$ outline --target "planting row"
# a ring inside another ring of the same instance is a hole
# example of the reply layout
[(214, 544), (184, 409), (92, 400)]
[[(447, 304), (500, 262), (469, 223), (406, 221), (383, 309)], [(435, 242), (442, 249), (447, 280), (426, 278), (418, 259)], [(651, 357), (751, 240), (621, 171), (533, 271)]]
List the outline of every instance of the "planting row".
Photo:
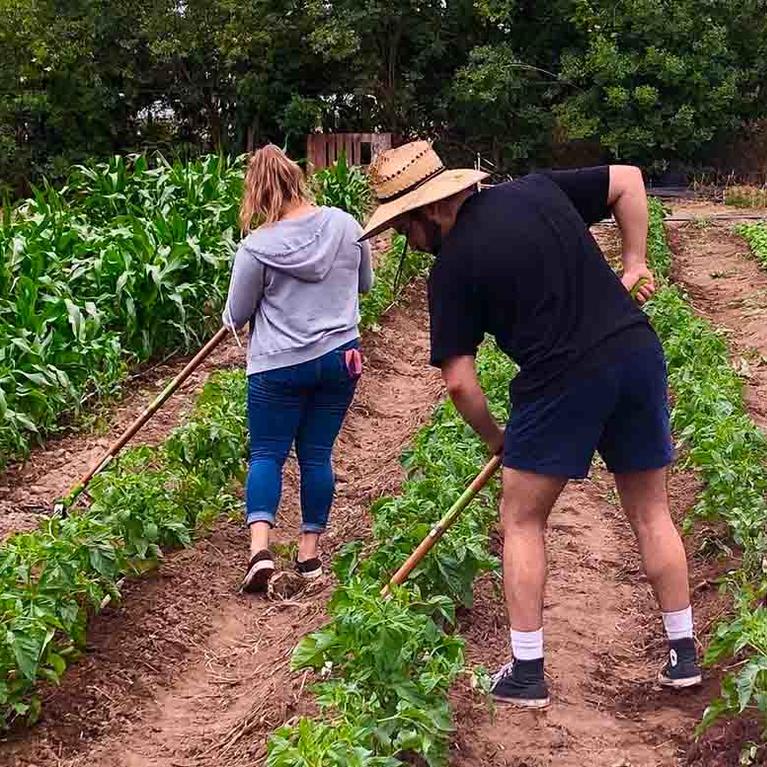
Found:
[[(239, 238), (237, 215), (242, 186), (243, 161), (211, 156), (189, 163), (168, 164), (159, 156), (153, 165), (142, 156), (86, 167), (74, 167), (64, 189), (45, 187), (16, 208), (6, 207), (0, 219), (0, 464), (27, 451), (30, 441), (56, 428), (63, 414), (75, 414), (87, 398), (113, 391), (129, 366), (159, 355), (195, 348), (218, 323), (228, 283), (230, 263)], [(362, 218), (371, 197), (364, 174), (341, 161), (311, 181), (319, 203), (340, 206)]]
[(680, 289), (668, 283), (672, 255), (666, 242), (663, 207), (655, 202), (651, 207), (651, 215), (648, 257), (661, 286), (647, 309), (662, 340), (668, 361), (670, 386), (674, 394), (672, 424), (686, 462), (698, 470), (705, 483), (689, 523), (697, 518), (725, 524), (730, 538), (739, 546), (743, 554), (741, 569), (729, 575), (727, 584), (735, 596), (736, 616), (717, 627), (706, 655), (706, 662), (712, 664), (725, 658), (735, 658), (743, 664), (723, 682), (722, 698), (707, 708), (701, 728), (705, 729), (721, 716), (741, 713), (753, 705), (767, 716), (767, 612), (760, 602), (764, 595), (763, 560), (766, 551), (765, 524), (767, 520), (767, 439), (750, 418), (744, 403), (741, 381), (730, 363), (725, 337), (707, 322), (696, 315)]
[(236, 221), (242, 174), (241, 164), (213, 156), (191, 163), (149, 165), (144, 156), (129, 160), (117, 157), (107, 164), (73, 168), (68, 184), (60, 191), (47, 186), (15, 209), (6, 209), (0, 229), (0, 460), (26, 452), (32, 438), (55, 429), (62, 414), (77, 412), (86, 397), (112, 391), (125, 373), (125, 365), (144, 361), (159, 353), (195, 347), (215, 325), (225, 294), (231, 257), (237, 243)]
[[(139, 447), (126, 451), (114, 468), (95, 478), (89, 489), (92, 501), (88, 511), (61, 519), (48, 519), (34, 532), (14, 535), (0, 546), (0, 611), (4, 630), (0, 635), (0, 726), (22, 715), (34, 721), (41, 705), (35, 691), (38, 680), (57, 682), (68, 664), (84, 647), (87, 620), (107, 596), (118, 597), (117, 581), (125, 575), (136, 575), (157, 565), (164, 549), (185, 545), (216, 516), (236, 505), (231, 483), (243, 480), (246, 460), (245, 375), (241, 371), (215, 374), (205, 386), (188, 421), (173, 432), (165, 443), (157, 448)], [(392, 297), (392, 275), (397, 271), (401, 250), (399, 242), (383, 257), (374, 289), (361, 303), (368, 327), (381, 316), (369, 306), (388, 306)], [(412, 252), (404, 264), (402, 282), (410, 281), (425, 268), (426, 258)]]
[[(430, 424), (417, 435), (403, 460), (409, 476), (398, 497), (379, 500), (373, 506), (373, 551), (364, 556), (362, 542), (349, 543), (336, 559), (334, 569), (340, 583), (329, 605), (330, 622), (325, 628), (304, 638), (293, 653), (293, 669), (314, 669), (322, 680), (314, 686), (321, 715), (278, 730), (269, 739), (268, 767), (294, 767), (297, 763), (365, 767), (402, 764), (416, 754), (430, 766), (445, 765), (452, 726), (447, 692), (464, 667), (464, 641), (454, 633), (456, 605), (471, 605), (473, 580), (478, 573), (498, 566), (488, 552), (488, 531), (497, 513), (497, 485), (485, 489), (403, 586), (394, 589), (391, 598), (382, 600), (379, 591), (396, 566), (406, 559), (488, 459), (484, 447), (449, 402), (439, 405)], [(505, 418), (508, 400), (507, 387), (514, 365), (494, 346), (486, 343), (478, 358), (479, 377), (498, 418)]]
[(767, 224), (761, 223), (750, 223), (748, 224), (742, 224), (736, 227), (736, 232), (742, 236), (748, 243), (753, 254), (763, 268), (767, 268)]

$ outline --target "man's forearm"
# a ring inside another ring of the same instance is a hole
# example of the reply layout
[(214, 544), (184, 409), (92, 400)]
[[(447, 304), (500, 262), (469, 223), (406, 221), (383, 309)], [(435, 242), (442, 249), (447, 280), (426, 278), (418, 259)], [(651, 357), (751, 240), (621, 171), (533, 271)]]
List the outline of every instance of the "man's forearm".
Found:
[(622, 256), (624, 271), (628, 272), (646, 266), (647, 231), (648, 227), (648, 213), (647, 198), (641, 171), (637, 168), (629, 166), (610, 166), (610, 184), (609, 201), (616, 221), (621, 231), (622, 245)]
[(486, 398), (480, 386), (466, 386), (450, 390), (450, 396), (457, 409), (463, 418), (490, 448), (494, 453), (502, 447), (503, 431), (490, 412)]

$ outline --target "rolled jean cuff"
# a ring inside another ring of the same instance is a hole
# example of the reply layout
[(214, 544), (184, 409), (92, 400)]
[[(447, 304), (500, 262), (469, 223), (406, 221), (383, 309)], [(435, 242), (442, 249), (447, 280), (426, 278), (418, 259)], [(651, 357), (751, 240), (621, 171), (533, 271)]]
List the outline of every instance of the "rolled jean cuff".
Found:
[(301, 526), (301, 533), (313, 533), (320, 534), (325, 533), (326, 527), (315, 523), (303, 523)]
[(246, 514), (246, 524), (249, 526), (254, 523), (259, 522), (264, 522), (269, 523), (270, 527), (274, 527), (275, 517), (267, 512), (252, 512)]

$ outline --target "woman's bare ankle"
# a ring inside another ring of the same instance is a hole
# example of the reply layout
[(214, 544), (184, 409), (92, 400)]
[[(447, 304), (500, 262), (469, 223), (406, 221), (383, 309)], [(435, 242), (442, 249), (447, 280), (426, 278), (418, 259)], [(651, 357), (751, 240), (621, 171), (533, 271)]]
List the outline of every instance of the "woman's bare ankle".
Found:
[(297, 557), (298, 561), (304, 562), (319, 557), (319, 533), (305, 532), (299, 536)]
[(252, 556), (269, 547), (270, 524), (264, 522), (255, 522), (250, 525), (250, 550)]

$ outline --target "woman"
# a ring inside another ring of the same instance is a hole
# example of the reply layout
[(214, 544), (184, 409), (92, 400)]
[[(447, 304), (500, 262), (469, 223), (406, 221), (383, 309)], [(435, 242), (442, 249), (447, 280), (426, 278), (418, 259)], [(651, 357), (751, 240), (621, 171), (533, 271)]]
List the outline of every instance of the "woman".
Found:
[(300, 469), (302, 523), (295, 569), (308, 580), (322, 574), (317, 542), (327, 523), (334, 492), (331, 453), (361, 374), (358, 292), (367, 292), (373, 283), (369, 246), (357, 241), (363, 230), (351, 216), (339, 209), (315, 206), (308, 194), (301, 169), (276, 146), (268, 145), (255, 152), (249, 160), (240, 215), (242, 230), (248, 232), (235, 257), (223, 322), (236, 330), (251, 322), (247, 361), (250, 461), (246, 487), (246, 519), (250, 529), (251, 554), (242, 588), (249, 593), (264, 590), (275, 568), (268, 541), (281, 497), (282, 467), (294, 441)]

